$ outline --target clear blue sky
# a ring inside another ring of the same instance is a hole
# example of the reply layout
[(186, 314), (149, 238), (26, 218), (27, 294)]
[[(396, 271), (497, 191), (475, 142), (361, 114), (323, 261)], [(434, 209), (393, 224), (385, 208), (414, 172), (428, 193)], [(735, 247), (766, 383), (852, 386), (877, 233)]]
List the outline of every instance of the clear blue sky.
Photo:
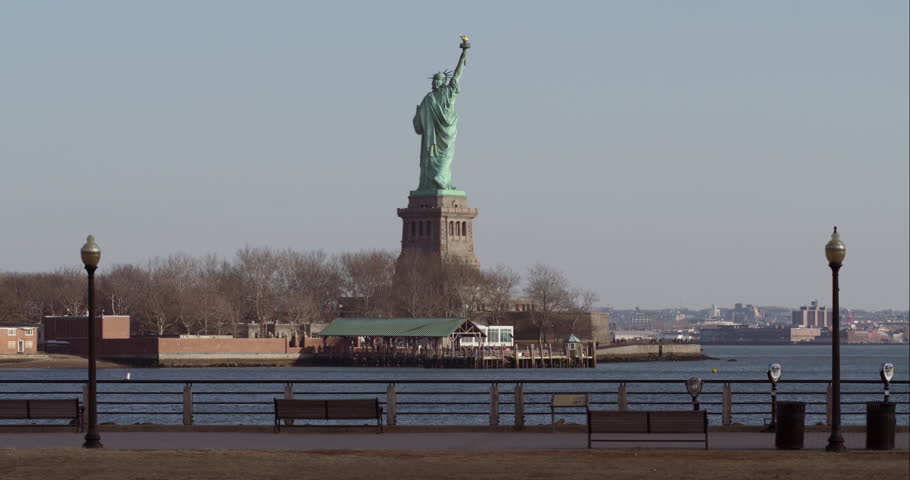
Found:
[(842, 305), (859, 308), (908, 308), (910, 292), (910, 153), (908, 149), (908, 1), (866, 2), (817, 1), (407, 2), (8, 1), (0, 3), (0, 212), (0, 271), (42, 271), (79, 263), (77, 252), (89, 232), (95, 234), (104, 251), (103, 264), (134, 262), (178, 252), (231, 256), (244, 244), (335, 252), (373, 248), (398, 250), (401, 228), (396, 212), (418, 180), (418, 140), (410, 121), (434, 71), (455, 66), (459, 32), (470, 35), (473, 43), (458, 102), (460, 121), (453, 179), (481, 212), (475, 223), (476, 253), (485, 267), (500, 263), (521, 271), (538, 261), (561, 267), (574, 283), (599, 292), (601, 305), (633, 307), (730, 305), (735, 302), (796, 307), (815, 298), (830, 304), (830, 275), (822, 250), (836, 224), (849, 248), (842, 276)]

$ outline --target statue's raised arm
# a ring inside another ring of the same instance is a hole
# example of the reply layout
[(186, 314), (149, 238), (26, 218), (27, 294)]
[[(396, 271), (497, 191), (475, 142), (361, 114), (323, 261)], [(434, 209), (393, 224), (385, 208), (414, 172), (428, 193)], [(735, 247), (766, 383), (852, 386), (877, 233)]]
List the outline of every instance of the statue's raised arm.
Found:
[(454, 71), (452, 78), (456, 83), (459, 81), (461, 76), (463, 72), (463, 68), (466, 63), (466, 55), (467, 51), (470, 47), (469, 38), (464, 35), (460, 35), (462, 42), (460, 45), (462, 52), (458, 61), (458, 63)]

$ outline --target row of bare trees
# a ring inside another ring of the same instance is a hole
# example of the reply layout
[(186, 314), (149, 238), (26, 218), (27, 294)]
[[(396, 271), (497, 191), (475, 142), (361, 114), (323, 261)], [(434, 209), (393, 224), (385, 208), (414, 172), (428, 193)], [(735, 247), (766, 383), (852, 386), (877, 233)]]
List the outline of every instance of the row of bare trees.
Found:
[[(388, 251), (365, 251), (332, 255), (319, 251), (279, 250), (246, 246), (230, 261), (211, 254), (198, 258), (182, 254), (153, 259), (141, 265), (123, 264), (99, 268), (97, 274), (96, 303), (104, 314), (131, 315), (134, 335), (208, 334), (236, 334), (240, 322), (291, 323), (299, 334), (307, 334), (311, 324), (325, 323), (339, 315), (371, 317), (481, 317), (486, 323), (501, 324), (507, 312), (514, 310), (515, 295), (520, 292), (521, 277), (506, 266), (481, 270), (461, 264), (443, 264), (419, 253), (400, 258)], [(86, 272), (74, 267), (47, 273), (0, 273), (0, 322), (36, 322), (46, 315), (86, 315)], [(550, 314), (588, 311), (597, 297), (591, 292), (571, 289), (566, 277), (554, 267), (538, 264), (528, 270), (522, 302), (533, 305), (533, 320), (542, 333)]]

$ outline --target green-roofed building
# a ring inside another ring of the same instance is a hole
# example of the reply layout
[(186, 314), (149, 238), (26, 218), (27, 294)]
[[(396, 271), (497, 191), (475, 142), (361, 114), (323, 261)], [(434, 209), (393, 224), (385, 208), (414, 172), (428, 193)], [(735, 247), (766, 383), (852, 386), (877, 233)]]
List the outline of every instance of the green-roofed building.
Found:
[(326, 337), (359, 337), (393, 339), (428, 339), (437, 342), (442, 346), (458, 345), (458, 340), (467, 337), (475, 337), (479, 340), (485, 337), (484, 332), (472, 322), (463, 318), (348, 318), (340, 317), (335, 319), (315, 336)]
[(582, 355), (583, 349), (583, 345), (581, 340), (572, 333), (565, 339), (565, 350), (570, 357), (576, 358)]

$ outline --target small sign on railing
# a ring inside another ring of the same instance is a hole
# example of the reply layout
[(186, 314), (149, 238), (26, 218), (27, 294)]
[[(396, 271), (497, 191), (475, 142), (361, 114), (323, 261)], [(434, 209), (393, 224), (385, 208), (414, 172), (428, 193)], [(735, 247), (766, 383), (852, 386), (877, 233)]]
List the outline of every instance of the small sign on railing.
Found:
[(586, 407), (588, 404), (588, 394), (553, 394), (551, 407)]

